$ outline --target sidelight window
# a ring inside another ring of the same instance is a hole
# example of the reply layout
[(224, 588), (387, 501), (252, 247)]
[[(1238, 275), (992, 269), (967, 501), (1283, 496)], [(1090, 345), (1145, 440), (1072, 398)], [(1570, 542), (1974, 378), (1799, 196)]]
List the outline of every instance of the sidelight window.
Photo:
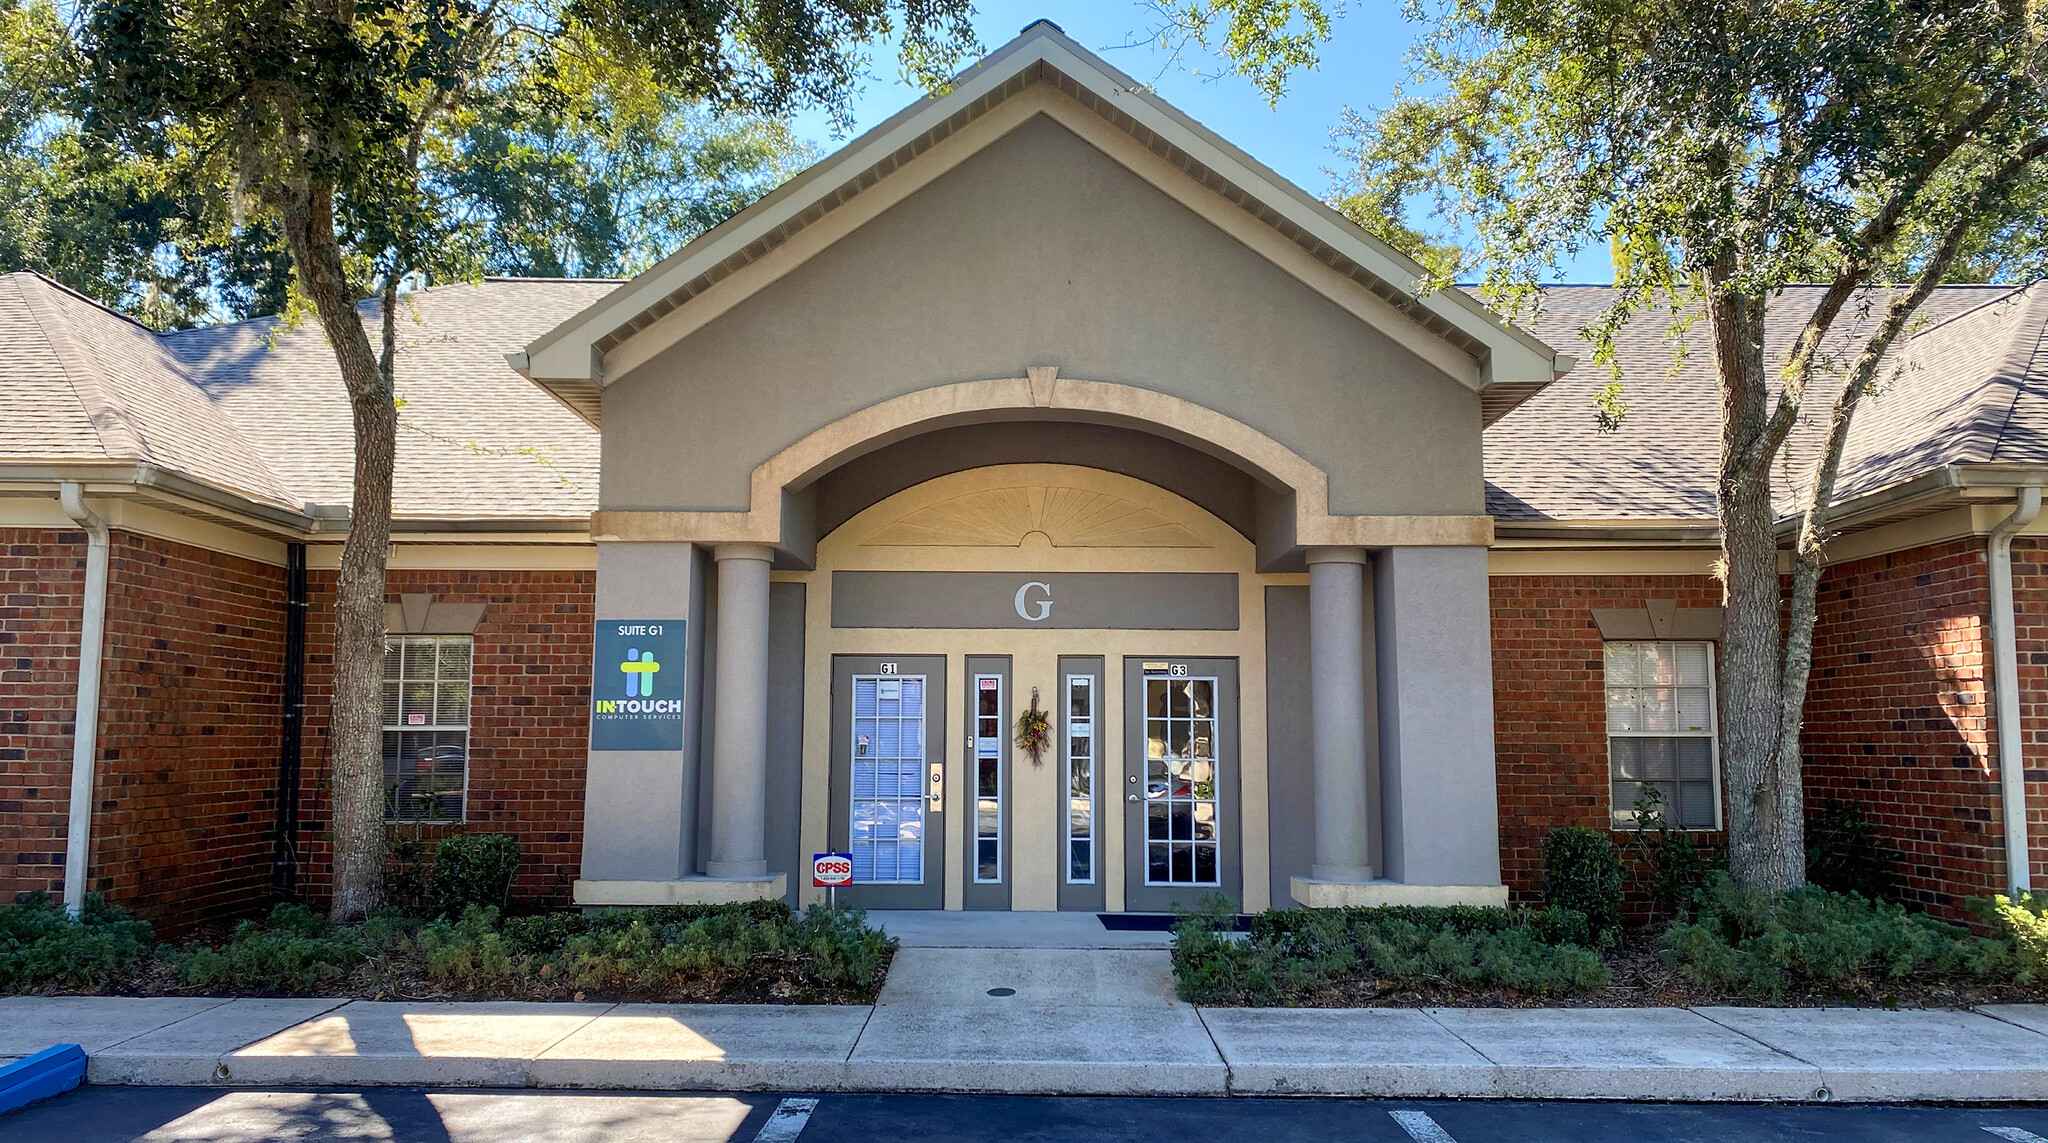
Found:
[(464, 818), (470, 721), (473, 639), (469, 636), (407, 636), (387, 638), (383, 667), (383, 755), (387, 821), (459, 821)]
[(1002, 680), (1000, 674), (975, 675), (975, 793), (976, 801), (974, 855), (975, 863), (973, 879), (978, 883), (993, 883), (1002, 881), (1002, 750), (1004, 735)]
[(1612, 641), (1605, 644), (1604, 666), (1614, 829), (1629, 829), (1636, 824), (1638, 802), (1648, 790), (1653, 795), (1667, 824), (1687, 829), (1713, 829), (1719, 826), (1719, 808), (1713, 645), (1702, 641)]
[(1094, 677), (1089, 675), (1069, 675), (1066, 679), (1067, 705), (1066, 762), (1067, 812), (1065, 819), (1067, 866), (1066, 880), (1073, 885), (1094, 883), (1094, 834), (1095, 814), (1094, 791), (1096, 756)]

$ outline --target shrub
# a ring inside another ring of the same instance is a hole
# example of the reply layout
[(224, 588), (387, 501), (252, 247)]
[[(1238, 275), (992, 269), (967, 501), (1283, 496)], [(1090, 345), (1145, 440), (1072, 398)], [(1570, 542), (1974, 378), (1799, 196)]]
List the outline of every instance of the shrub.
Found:
[(306, 993), (348, 976), (373, 950), (363, 931), (340, 926), (297, 904), (278, 904), (264, 922), (246, 921), (237, 926), (227, 943), (218, 949), (194, 945), (168, 955), (184, 985), (197, 988), (222, 988), (237, 992)]
[(1886, 981), (1960, 979), (1985, 981), (2011, 979), (2018, 973), (2013, 940), (1974, 937), (1966, 930), (1894, 904), (1809, 886), (1783, 894), (1735, 886), (1725, 874), (1715, 874), (1702, 896), (1700, 917), (1694, 923), (1673, 925), (1666, 935), (1667, 957), (1699, 985), (1775, 1000), (1792, 988), (1821, 988), (1842, 992), (1871, 992)]
[(1634, 826), (1631, 843), (1641, 868), (1647, 875), (1647, 892), (1657, 915), (1682, 920), (1690, 916), (1697, 897), (1712, 869), (1712, 863), (1690, 832), (1670, 827), (1660, 787), (1646, 782), (1634, 803)]
[(1584, 913), (1596, 937), (1605, 941), (1613, 932), (1620, 916), (1623, 869), (1617, 847), (1605, 832), (1585, 827), (1558, 827), (1550, 831), (1545, 844), (1544, 896), (1549, 905)]
[(2017, 900), (2001, 895), (1986, 899), (1973, 899), (1968, 904), (1970, 911), (1997, 929), (2012, 943), (2017, 979), (2022, 983), (2048, 982), (2048, 892), (2024, 892)]
[(124, 911), (106, 904), (98, 894), (87, 894), (80, 917), (75, 919), (45, 892), (35, 891), (18, 904), (0, 908), (0, 990), (23, 991), (54, 988), (72, 990), (99, 988), (140, 959), (149, 949), (152, 935), (149, 923), (128, 917)]
[(877, 984), (896, 943), (867, 925), (861, 909), (815, 907), (800, 916), (777, 900), (608, 911), (592, 916), (565, 913), (501, 919), (497, 909), (472, 905), (456, 920), (441, 919), (422, 927), (412, 939), (428, 977), (443, 985), (480, 992), (510, 987), (527, 980), (558, 981), (579, 988), (615, 993), (646, 994), (714, 991), (787, 977), (810, 988), (868, 990)]
[(521, 857), (521, 847), (516, 838), (504, 834), (464, 833), (445, 837), (436, 847), (431, 874), (434, 895), (439, 909), (457, 917), (472, 905), (501, 909), (507, 904), (511, 883)]
[(1465, 906), (1448, 908), (1390, 907), (1332, 910), (1290, 909), (1256, 916), (1244, 939), (1236, 939), (1201, 915), (1186, 916), (1174, 931), (1172, 961), (1181, 997), (1193, 1003), (1275, 1004), (1314, 1000), (1318, 993), (1350, 977), (1467, 989), (1501, 988), (1538, 995), (1568, 995), (1604, 988), (1612, 975), (1590, 945), (1591, 929), (1583, 914), (1556, 908), (1535, 911)]
[(414, 832), (387, 831), (385, 900), (391, 906), (411, 912), (420, 912), (427, 909), (431, 892), (430, 869), (425, 841), (418, 835), (414, 826)]
[(1805, 843), (1808, 880), (1813, 884), (1835, 892), (1859, 894), (1867, 898), (1888, 900), (1897, 898), (1899, 854), (1885, 843), (1882, 834), (1857, 803), (1828, 799), (1806, 821)]

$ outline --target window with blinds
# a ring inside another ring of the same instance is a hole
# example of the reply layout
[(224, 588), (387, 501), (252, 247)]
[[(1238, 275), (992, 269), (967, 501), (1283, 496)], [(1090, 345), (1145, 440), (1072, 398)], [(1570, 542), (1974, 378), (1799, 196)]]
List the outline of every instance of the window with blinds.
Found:
[(1647, 789), (1654, 792), (1666, 825), (1703, 830), (1718, 828), (1720, 817), (1716, 734), (1713, 648), (1710, 642), (1612, 641), (1605, 644), (1604, 666), (1614, 828), (1627, 829), (1636, 825), (1638, 803)]
[(470, 720), (473, 639), (469, 636), (396, 636), (387, 639), (383, 670), (383, 755), (388, 821), (460, 821), (464, 817)]

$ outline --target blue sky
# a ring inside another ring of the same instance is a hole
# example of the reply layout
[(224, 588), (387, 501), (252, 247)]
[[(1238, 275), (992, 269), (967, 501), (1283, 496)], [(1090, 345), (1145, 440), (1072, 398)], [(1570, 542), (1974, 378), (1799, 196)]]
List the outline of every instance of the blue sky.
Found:
[[(1328, 196), (1341, 160), (1333, 148), (1332, 131), (1347, 106), (1362, 110), (1388, 102), (1418, 28), (1402, 19), (1396, 0), (1352, 0), (1323, 51), (1320, 69), (1295, 75), (1278, 107), (1270, 107), (1247, 80), (1224, 73), (1221, 60), (1192, 48), (1178, 64), (1158, 45), (1133, 45), (1147, 37), (1158, 19), (1148, 6), (1126, 0), (1033, 0), (1023, 3), (982, 0), (974, 23), (984, 49), (999, 47), (1037, 18), (1051, 19), (1068, 35), (1142, 83), (1150, 83), (1159, 95), (1313, 194)], [(893, 45), (877, 48), (869, 79), (853, 101), (856, 134), (877, 124), (922, 94), (898, 78)], [(1558, 271), (1556, 281), (1608, 282), (1613, 274), (1605, 247), (1595, 247)], [(835, 138), (825, 114), (813, 111), (798, 118), (796, 130), (828, 153), (845, 140)]]

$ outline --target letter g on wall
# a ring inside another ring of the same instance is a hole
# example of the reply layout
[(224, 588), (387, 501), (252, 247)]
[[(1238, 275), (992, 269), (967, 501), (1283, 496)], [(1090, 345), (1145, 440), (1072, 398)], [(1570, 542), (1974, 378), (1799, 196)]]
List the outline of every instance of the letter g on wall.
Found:
[[(1021, 585), (1014, 596), (1014, 605), (1017, 615), (1029, 622), (1040, 622), (1049, 618), (1053, 604), (1050, 585), (1040, 581), (1031, 581)], [(1043, 598), (1027, 598), (1035, 588), (1044, 593)]]

